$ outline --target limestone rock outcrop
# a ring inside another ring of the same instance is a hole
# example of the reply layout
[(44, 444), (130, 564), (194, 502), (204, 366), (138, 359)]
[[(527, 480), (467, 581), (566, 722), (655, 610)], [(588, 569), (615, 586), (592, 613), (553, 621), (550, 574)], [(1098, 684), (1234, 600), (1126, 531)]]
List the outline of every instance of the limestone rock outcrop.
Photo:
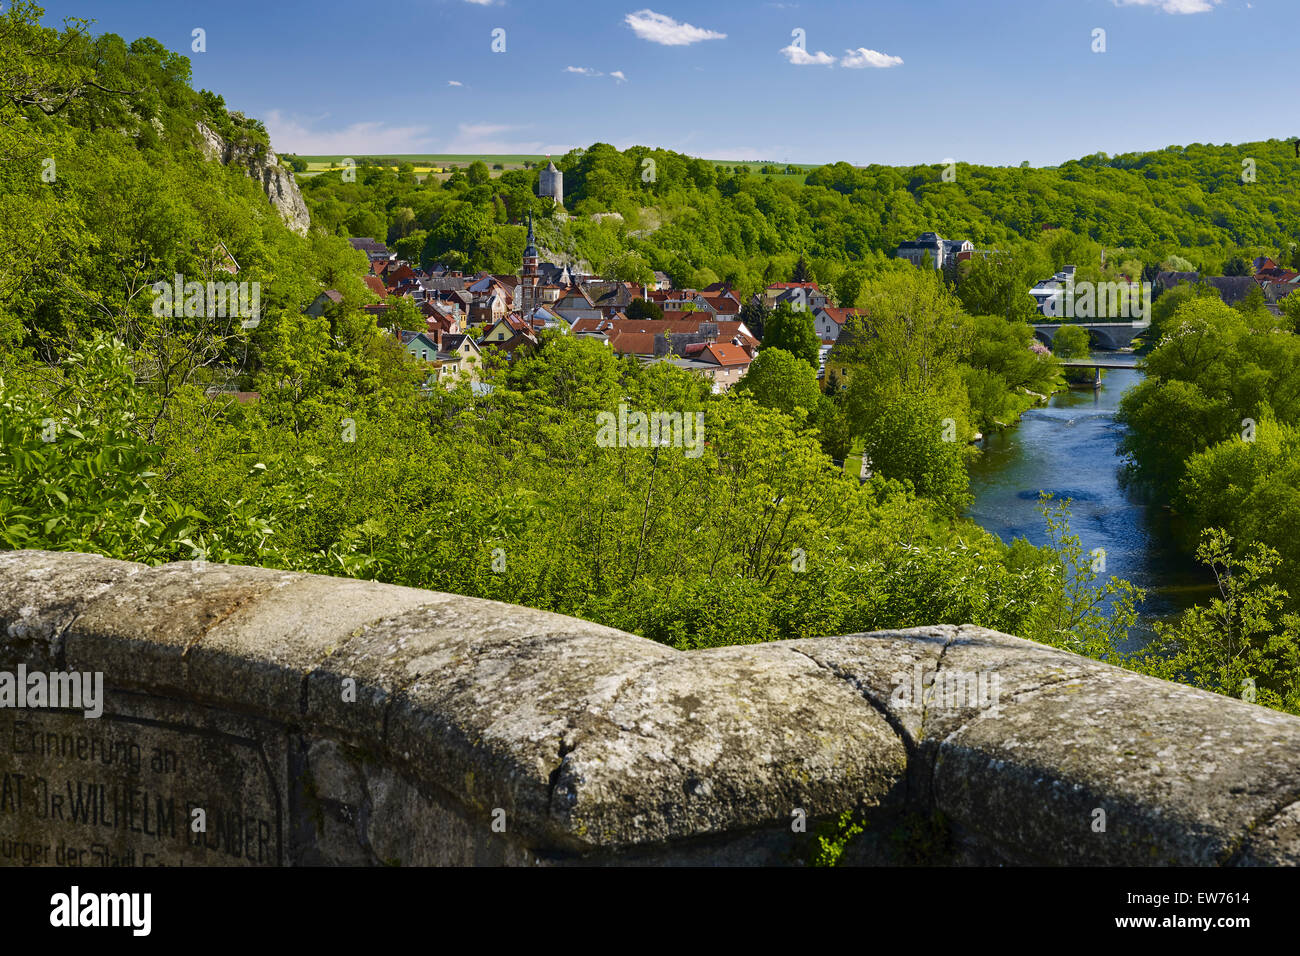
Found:
[(241, 144), (228, 142), (218, 133), (200, 121), (195, 125), (201, 137), (201, 147), (208, 158), (228, 166), (237, 165), (251, 178), (259, 182), (272, 205), (281, 213), (290, 229), (304, 236), (310, 227), (310, 215), (292, 172), (280, 164), (278, 156), (269, 149), (260, 154), (256, 149)]

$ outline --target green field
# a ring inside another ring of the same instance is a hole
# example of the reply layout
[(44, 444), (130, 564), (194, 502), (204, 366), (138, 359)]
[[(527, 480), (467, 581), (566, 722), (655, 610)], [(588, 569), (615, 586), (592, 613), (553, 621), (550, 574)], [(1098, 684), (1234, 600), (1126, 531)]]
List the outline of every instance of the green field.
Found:
[[(372, 157), (394, 161), (390, 168), (396, 169), (396, 164), (410, 162), (415, 168), (416, 175), (422, 179), (429, 174), (444, 178), (455, 168), (468, 168), (474, 161), (482, 161), (490, 167), (493, 176), (499, 176), (504, 170), (523, 169), (525, 163), (542, 164), (548, 159), (543, 155), (503, 154), (377, 154)], [(767, 175), (774, 179), (788, 179), (802, 182), (808, 171), (817, 168), (817, 164), (790, 164), (775, 162), (716, 160), (708, 160), (716, 165), (729, 167), (744, 166), (757, 175), (765, 165), (776, 171)], [(340, 155), (298, 155), (308, 163), (308, 170), (300, 176), (311, 177), (327, 171), (347, 158), (357, 159)], [(786, 171), (788, 165), (798, 169), (797, 173)], [(493, 169), (498, 164), (504, 169)]]
[[(521, 166), (525, 162), (540, 162), (545, 160), (546, 156), (516, 154), (512, 155), (472, 154), (400, 154), (378, 153), (356, 153), (350, 159), (362, 155), (395, 160), (399, 162), (410, 162), (415, 165), (436, 165), (453, 164), (467, 166), (479, 159), (490, 165), (494, 163)], [(339, 155), (299, 155), (309, 162), (320, 162), (327, 165), (331, 162), (340, 162), (347, 156)]]
[[(421, 180), (430, 175), (444, 179), (454, 168), (468, 168), (474, 161), (482, 161), (488, 165), (493, 176), (499, 176), (503, 171), (523, 169), (525, 163), (541, 164), (545, 162), (545, 156), (513, 155), (423, 154), (382, 154), (371, 157), (390, 160), (394, 163), (389, 168), (396, 169), (397, 164), (410, 162), (415, 168), (415, 173)], [(298, 175), (306, 178), (314, 176), (333, 168), (344, 159), (371, 154), (358, 154), (352, 157), (335, 156), (298, 156), (308, 163), (308, 170)], [(491, 169), (494, 165), (500, 165), (504, 169)]]

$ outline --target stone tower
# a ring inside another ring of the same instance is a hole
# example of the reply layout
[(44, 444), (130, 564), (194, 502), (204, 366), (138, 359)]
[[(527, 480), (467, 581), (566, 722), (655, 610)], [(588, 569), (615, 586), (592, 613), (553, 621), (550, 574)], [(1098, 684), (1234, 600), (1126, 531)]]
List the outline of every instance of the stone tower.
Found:
[(548, 166), (539, 172), (539, 197), (551, 197), (559, 207), (563, 205), (563, 173), (548, 159)]

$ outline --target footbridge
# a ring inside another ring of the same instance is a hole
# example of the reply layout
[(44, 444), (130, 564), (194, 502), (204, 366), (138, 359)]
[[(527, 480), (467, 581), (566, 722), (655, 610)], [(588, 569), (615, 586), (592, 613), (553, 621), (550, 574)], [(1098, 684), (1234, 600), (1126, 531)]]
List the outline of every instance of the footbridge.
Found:
[(1095, 389), (1101, 386), (1101, 373), (1102, 369), (1115, 370), (1132, 370), (1137, 367), (1132, 363), (1113, 362), (1082, 360), (1072, 361), (1062, 361), (1060, 364), (1062, 368), (1089, 368), (1095, 370), (1094, 379), (1092, 384)]

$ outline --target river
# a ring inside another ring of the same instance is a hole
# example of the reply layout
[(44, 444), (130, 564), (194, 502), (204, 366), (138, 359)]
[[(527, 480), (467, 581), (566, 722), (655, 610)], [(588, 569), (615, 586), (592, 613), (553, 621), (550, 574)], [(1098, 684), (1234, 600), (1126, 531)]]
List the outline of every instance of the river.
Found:
[[(1140, 381), (1143, 373), (1133, 370), (1107, 370), (1100, 389), (1073, 389), (1050, 397), (1049, 404), (1026, 411), (1017, 427), (987, 437), (979, 458), (971, 468), (973, 503), (967, 515), (1006, 542), (1021, 536), (1038, 546), (1046, 543), (1045, 523), (1037, 505), (1040, 490), (1071, 500), (1071, 526), (1087, 553), (1101, 547), (1106, 553), (1105, 575), (1125, 579), (1146, 590), (1139, 625), (1130, 632), (1127, 650), (1139, 649), (1150, 638), (1152, 621), (1165, 619), (1210, 596), (1211, 583), (1205, 570), (1175, 547), (1168, 510), (1147, 503), (1121, 486), (1118, 446), (1124, 428), (1114, 420), (1121, 395)], [(1093, 353), (1093, 358), (1108, 362), (1137, 363), (1132, 353)]]

